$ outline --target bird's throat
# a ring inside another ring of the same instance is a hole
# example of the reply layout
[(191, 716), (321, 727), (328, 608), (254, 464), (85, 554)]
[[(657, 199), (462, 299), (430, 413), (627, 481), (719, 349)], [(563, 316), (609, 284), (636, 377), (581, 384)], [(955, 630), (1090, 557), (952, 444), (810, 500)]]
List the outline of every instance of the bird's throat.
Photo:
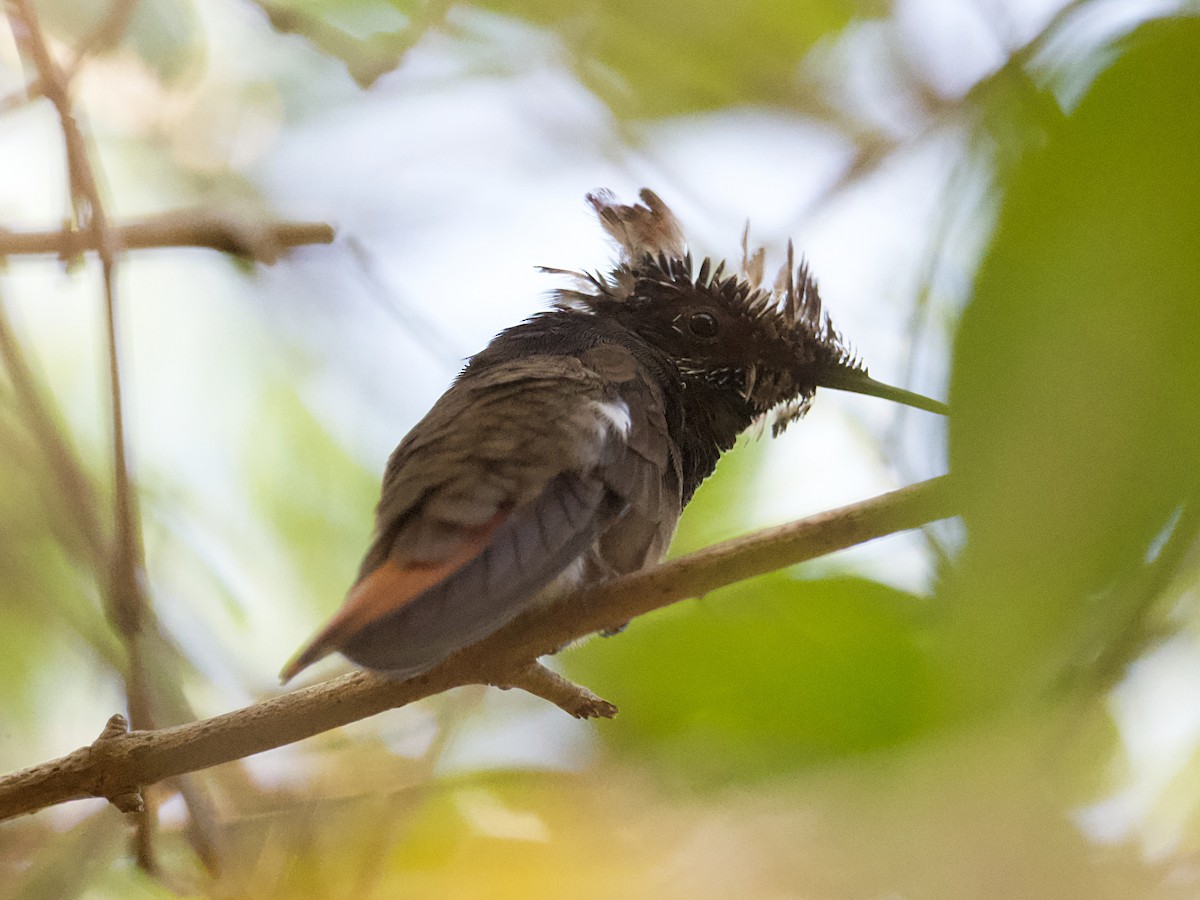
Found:
[(684, 380), (681, 394), (683, 415), (678, 425), (678, 433), (671, 435), (679, 448), (683, 474), (682, 496), (684, 506), (688, 503), (697, 488), (714, 470), (721, 454), (734, 446), (737, 438), (753, 422), (753, 412), (749, 404), (735, 391), (726, 387), (714, 387), (700, 378)]

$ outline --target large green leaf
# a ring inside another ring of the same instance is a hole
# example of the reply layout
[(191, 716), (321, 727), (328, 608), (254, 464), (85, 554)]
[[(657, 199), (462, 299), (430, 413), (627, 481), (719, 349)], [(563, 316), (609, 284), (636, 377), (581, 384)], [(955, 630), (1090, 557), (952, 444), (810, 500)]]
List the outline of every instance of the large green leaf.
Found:
[(984, 693), (1043, 687), (1067, 661), (1081, 624), (1107, 614), (1101, 592), (1140, 567), (1180, 504), (1195, 491), (1200, 470), (1200, 61), (1200, 21), (1184, 19), (1149, 24), (1130, 37), (1074, 110), (1049, 129), (1046, 143), (1017, 167), (1005, 189), (998, 225), (958, 333), (951, 386), (950, 456), (961, 487), (969, 542), (946, 592), (959, 602), (961, 653)]
[(621, 706), (619, 726), (601, 731), (616, 746), (664, 759), (682, 778), (751, 779), (895, 743), (913, 734), (924, 724), (931, 687), (915, 624), (917, 598), (884, 585), (853, 577), (801, 582), (781, 572), (730, 587), (698, 601), (687, 602), (635, 621), (617, 638), (594, 641), (561, 657), (571, 674)]

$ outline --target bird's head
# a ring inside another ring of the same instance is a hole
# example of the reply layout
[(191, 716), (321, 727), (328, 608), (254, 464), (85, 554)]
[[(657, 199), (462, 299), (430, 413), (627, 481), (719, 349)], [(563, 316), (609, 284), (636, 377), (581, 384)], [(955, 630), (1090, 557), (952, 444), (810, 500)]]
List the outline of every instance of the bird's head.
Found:
[(675, 216), (657, 195), (643, 188), (638, 205), (622, 205), (607, 190), (588, 195), (588, 200), (622, 251), (617, 263), (608, 274), (570, 273), (580, 281), (576, 288), (557, 292), (557, 304), (613, 318), (671, 358), (686, 383), (704, 387), (741, 401), (753, 419), (771, 417), (774, 434), (805, 414), (818, 386), (870, 394), (942, 414), (946, 407), (936, 401), (875, 381), (842, 339), (823, 310), (818, 288), (804, 261), (796, 263), (790, 243), (787, 260), (770, 286), (763, 286), (763, 250), (749, 251), (747, 234), (743, 234), (741, 266), (734, 272), (708, 258), (695, 265)]

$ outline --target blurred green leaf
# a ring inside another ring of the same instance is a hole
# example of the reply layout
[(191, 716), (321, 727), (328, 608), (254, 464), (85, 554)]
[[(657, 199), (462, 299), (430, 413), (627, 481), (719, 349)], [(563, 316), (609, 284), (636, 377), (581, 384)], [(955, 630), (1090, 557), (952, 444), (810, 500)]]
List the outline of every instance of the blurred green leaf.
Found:
[(795, 97), (797, 68), (803, 55), (816, 41), (841, 29), (854, 17), (881, 11), (882, 4), (868, 0), (815, 0), (801, 4), (782, 0), (740, 0), (719, 4), (698, 4), (677, 0), (649, 3), (626, 0), (604, 3), (582, 0), (492, 0), (480, 6), (550, 29), (566, 43), (581, 81), (604, 99), (617, 114), (628, 117), (676, 115), (740, 104), (785, 104)]
[(1146, 25), (1124, 42), (1113, 65), (1099, 76), (1076, 109), (1049, 130), (1047, 142), (1015, 169), (1003, 197), (999, 223), (958, 334), (951, 388), (950, 456), (963, 496), (969, 542), (946, 592), (959, 602), (961, 651), (975, 687), (987, 694), (1044, 687), (1065, 662), (1072, 635), (1084, 617), (1105, 613), (1086, 599), (1139, 566), (1180, 504), (1195, 494), (1200, 465), (1200, 129), (1200, 20), (1179, 19)]
[(0, 697), (7, 725), (27, 727), (34, 733), (40, 725), (38, 679), (46, 670), (46, 662), (66, 654), (78, 655), (82, 644), (111, 663), (119, 658), (108, 622), (98, 603), (89, 553), (76, 524), (81, 498), (66, 497), (45, 465), (50, 453), (35, 445), (20, 427), (6, 422), (0, 429), (0, 632), (5, 638), (4, 653), (0, 654)]
[(18, 539), (8, 528), (0, 527), (0, 540), (5, 543), (0, 555), (0, 579), (5, 587), (0, 601), (0, 631), (4, 636), (4, 652), (0, 654), (0, 701), (3, 705), (7, 737), (19, 728), (35, 735), (40, 728), (38, 691), (47, 661), (69, 652), (76, 654), (80, 651), (71, 627), (76, 617), (84, 617), (97, 634), (106, 626), (99, 611), (89, 605), (89, 599), (82, 590), (79, 576), (65, 564), (58, 547), (48, 538), (38, 540)]
[(621, 706), (620, 727), (601, 732), (615, 747), (660, 756), (685, 779), (748, 780), (792, 770), (802, 765), (894, 744), (916, 733), (924, 724), (931, 688), (915, 622), (920, 598), (855, 576), (803, 582), (782, 572), (738, 584), (701, 600), (678, 605), (635, 621), (620, 637), (592, 642), (561, 657), (568, 672)]

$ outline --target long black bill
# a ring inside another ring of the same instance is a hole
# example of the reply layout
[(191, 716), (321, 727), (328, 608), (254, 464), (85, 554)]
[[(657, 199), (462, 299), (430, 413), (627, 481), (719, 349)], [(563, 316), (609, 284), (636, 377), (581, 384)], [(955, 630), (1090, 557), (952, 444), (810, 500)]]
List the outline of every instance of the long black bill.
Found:
[(873, 396), (942, 415), (948, 415), (950, 409), (946, 404), (919, 394), (877, 381), (861, 370), (847, 367), (830, 369), (821, 373), (818, 379), (818, 386)]

